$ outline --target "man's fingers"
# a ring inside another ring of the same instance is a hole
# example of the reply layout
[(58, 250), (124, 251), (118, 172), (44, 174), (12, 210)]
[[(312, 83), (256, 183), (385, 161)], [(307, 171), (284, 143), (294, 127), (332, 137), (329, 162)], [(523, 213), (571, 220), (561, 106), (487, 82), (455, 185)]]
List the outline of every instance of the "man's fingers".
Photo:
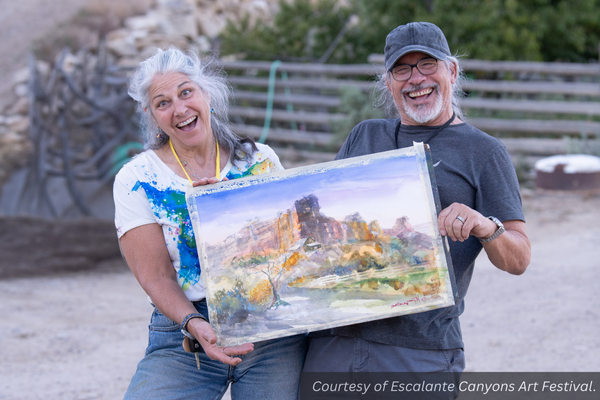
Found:
[(475, 225), (476, 216), (474, 216), (473, 210), (462, 204), (458, 203), (454, 203), (449, 206), (440, 212), (438, 219), (440, 234), (447, 236), (454, 241), (458, 240), (462, 242), (470, 236), (472, 230)]
[(457, 240), (462, 241), (462, 233), (463, 225), (464, 225), (460, 220), (455, 217), (454, 219), (450, 220), (451, 228), (449, 229), (451, 233), (450, 235), (452, 239), (453, 240)]

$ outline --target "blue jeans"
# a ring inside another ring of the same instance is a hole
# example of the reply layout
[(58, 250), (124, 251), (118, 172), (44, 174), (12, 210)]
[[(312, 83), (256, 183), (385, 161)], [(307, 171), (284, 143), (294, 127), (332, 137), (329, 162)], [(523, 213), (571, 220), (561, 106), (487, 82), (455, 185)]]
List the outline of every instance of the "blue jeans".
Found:
[[(231, 382), (231, 400), (241, 399), (246, 400), (297, 399), (299, 380), (305, 357), (307, 346), (307, 335), (299, 335), (255, 343), (253, 351), (240, 357), (243, 361), (234, 367), (209, 359), (205, 353), (199, 353), (201, 370), (197, 369), (195, 355), (183, 351), (182, 342), (184, 337), (180, 330), (180, 326), (155, 309), (149, 329), (149, 343), (145, 357), (141, 360), (126, 392), (124, 399), (196, 400), (221, 399)], [(201, 314), (207, 316), (206, 301), (193, 303)]]

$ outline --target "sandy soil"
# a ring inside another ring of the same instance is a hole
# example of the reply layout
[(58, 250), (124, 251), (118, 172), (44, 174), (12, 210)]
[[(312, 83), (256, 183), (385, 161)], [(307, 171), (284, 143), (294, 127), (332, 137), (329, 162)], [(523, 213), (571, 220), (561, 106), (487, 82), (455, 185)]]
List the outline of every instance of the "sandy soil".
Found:
[(467, 371), (574, 371), (600, 371), (600, 344), (597, 335), (600, 330), (600, 299), (597, 295), (599, 259), (596, 254), (600, 232), (600, 196), (545, 192), (523, 199), (528, 231), (532, 244), (532, 262), (523, 276), (513, 276), (494, 268), (484, 255), (479, 258), (466, 301), (466, 311), (461, 319), (467, 358)]
[[(600, 195), (557, 193), (531, 193), (523, 198), (528, 230), (533, 246), (533, 259), (527, 273), (517, 277), (498, 271), (482, 256), (479, 260), (467, 299), (467, 310), (462, 319), (467, 358), (467, 371), (600, 371), (600, 344), (596, 338), (600, 328), (597, 272), (600, 262), (595, 254), (600, 233)], [(96, 266), (92, 271), (57, 276), (0, 281), (0, 314), (4, 316), (0, 331), (0, 399), (56, 400), (113, 399), (121, 398), (146, 346), (148, 321), (151, 309), (142, 290), (120, 259)]]

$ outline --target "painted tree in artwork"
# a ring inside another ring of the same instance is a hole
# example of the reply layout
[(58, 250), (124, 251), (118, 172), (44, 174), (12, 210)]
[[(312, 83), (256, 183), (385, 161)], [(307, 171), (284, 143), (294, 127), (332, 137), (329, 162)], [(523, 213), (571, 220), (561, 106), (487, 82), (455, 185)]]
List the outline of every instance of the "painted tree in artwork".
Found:
[(261, 298), (269, 298), (267, 305), (267, 309), (276, 308), (280, 306), (290, 305), (281, 299), (278, 291), (280, 284), (280, 280), (285, 269), (280, 265), (272, 261), (268, 261), (267, 263), (257, 267), (258, 272), (264, 274), (266, 278), (263, 282), (261, 290), (264, 294)]
[(262, 304), (268, 309), (275, 309), (281, 306), (286, 306), (290, 304), (282, 300), (279, 294), (279, 289), (281, 284), (285, 278), (285, 273), (289, 271), (298, 262), (301, 257), (298, 253), (294, 253), (290, 256), (285, 256), (283, 262), (279, 263), (270, 259), (263, 263), (250, 268), (254, 269), (256, 274), (262, 274), (265, 278), (250, 291), (250, 300), (255, 303)]

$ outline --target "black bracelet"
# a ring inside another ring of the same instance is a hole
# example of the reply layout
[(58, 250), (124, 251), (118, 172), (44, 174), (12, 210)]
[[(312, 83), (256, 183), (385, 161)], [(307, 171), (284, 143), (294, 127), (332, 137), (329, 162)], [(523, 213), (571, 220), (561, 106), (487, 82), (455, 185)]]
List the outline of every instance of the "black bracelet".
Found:
[(186, 316), (181, 324), (182, 329), (186, 330), (187, 325), (191, 319), (198, 318), (208, 322), (208, 321), (202, 314), (198, 313), (192, 313)]

